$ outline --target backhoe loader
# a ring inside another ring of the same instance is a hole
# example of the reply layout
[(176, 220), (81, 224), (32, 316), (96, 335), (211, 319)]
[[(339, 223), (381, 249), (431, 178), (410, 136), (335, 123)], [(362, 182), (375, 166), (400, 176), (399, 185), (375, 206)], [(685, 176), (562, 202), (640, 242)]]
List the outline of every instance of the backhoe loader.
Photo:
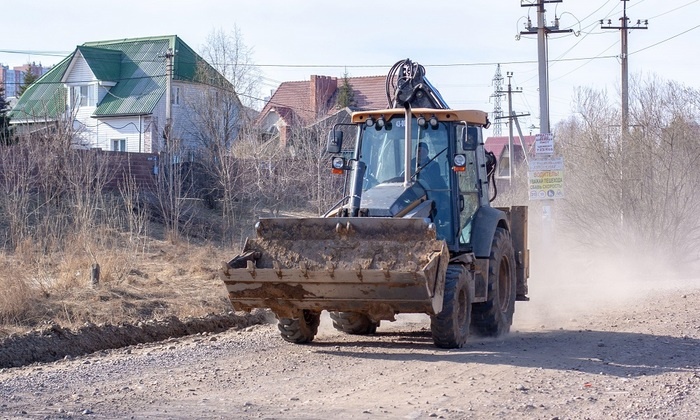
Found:
[[(348, 123), (336, 124), (328, 137), (326, 150), (332, 155), (330, 171), (347, 176), (344, 197), (321, 218), (261, 218), (255, 225), (255, 237), (247, 239), (242, 253), (224, 264), (220, 274), (235, 310), (269, 309), (276, 314), (282, 338), (293, 343), (310, 343), (317, 333), (323, 309), (329, 312), (335, 329), (351, 334), (373, 334), (382, 321), (393, 321), (400, 312), (429, 314), (433, 343), (440, 348), (462, 348), (471, 333), (493, 337), (508, 332), (512, 323), (516, 300), (528, 300), (529, 254), (527, 247), (527, 206), (496, 208), (490, 205), (496, 157), (485, 151), (482, 130), (490, 125), (485, 111), (451, 110), (425, 76), (424, 67), (408, 59), (397, 62), (387, 76), (387, 108), (353, 113)], [(343, 138), (354, 131), (352, 151), (343, 146)]]

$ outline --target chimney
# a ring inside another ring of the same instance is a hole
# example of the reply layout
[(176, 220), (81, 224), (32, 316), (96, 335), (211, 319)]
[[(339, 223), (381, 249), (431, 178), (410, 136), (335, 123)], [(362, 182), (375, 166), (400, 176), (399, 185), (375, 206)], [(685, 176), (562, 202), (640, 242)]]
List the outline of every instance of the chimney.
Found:
[(310, 103), (315, 117), (326, 113), (329, 107), (328, 102), (337, 89), (337, 78), (328, 76), (324, 76), (312, 75), (310, 80), (311, 84)]

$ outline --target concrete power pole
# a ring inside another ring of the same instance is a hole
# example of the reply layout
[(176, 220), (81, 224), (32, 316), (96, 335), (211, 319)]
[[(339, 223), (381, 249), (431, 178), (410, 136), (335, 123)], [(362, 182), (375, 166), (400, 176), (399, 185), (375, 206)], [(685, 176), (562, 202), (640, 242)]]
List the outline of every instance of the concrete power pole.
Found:
[(626, 13), (626, 4), (628, 0), (621, 0), (623, 3), (623, 16), (619, 19), (621, 23), (620, 26), (611, 26), (612, 21), (608, 19), (606, 27), (603, 19), (600, 19), (601, 29), (611, 29), (620, 30), (621, 36), (621, 106), (621, 134), (624, 138), (629, 132), (629, 110), (628, 71), (628, 31), (634, 29), (648, 29), (648, 21), (637, 20), (637, 26), (629, 26), (629, 20)]
[(514, 162), (513, 143), (514, 145), (513, 136), (513, 120), (512, 97), (512, 90), (511, 79), (514, 73), (510, 72), (507, 72), (508, 82), (508, 104), (509, 126), (509, 170), (508, 174), (509, 178), (509, 183), (512, 184), (513, 180), (513, 170)]
[(528, 19), (527, 31), (520, 31), (520, 35), (529, 34), (537, 34), (538, 42), (538, 62), (540, 105), (540, 133), (550, 133), (549, 108), (548, 64), (547, 41), (547, 35), (550, 33), (558, 33), (573, 32), (573, 29), (559, 30), (559, 19), (555, 15), (554, 26), (546, 26), (545, 19), (545, 5), (551, 3), (560, 3), (564, 0), (539, 0), (535, 2), (530, 2), (526, 0), (521, 0), (521, 7), (537, 7), (537, 26), (533, 27), (529, 18)]
[(173, 65), (173, 59), (175, 54), (172, 48), (168, 48), (167, 52), (164, 54), (167, 61), (166, 66), (166, 77), (165, 108), (165, 119), (164, 138), (166, 143), (170, 140), (170, 136), (172, 128), (172, 97), (171, 99), (172, 91)]

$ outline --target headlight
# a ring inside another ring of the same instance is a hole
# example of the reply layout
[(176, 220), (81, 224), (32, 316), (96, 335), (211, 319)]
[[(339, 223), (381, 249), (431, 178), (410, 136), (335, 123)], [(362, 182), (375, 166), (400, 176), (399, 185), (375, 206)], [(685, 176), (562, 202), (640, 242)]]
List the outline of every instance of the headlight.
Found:
[(438, 122), (437, 118), (433, 115), (429, 120), (429, 125), (430, 123), (431, 128), (436, 129), (438, 126)]
[(466, 166), (466, 156), (462, 154), (458, 154), (454, 156), (454, 165), (457, 166)]
[(345, 168), (345, 163), (344, 158), (340, 157), (334, 157), (332, 160), (332, 168), (335, 169), (341, 169), (341, 170)]
[(456, 154), (453, 158), (453, 168), (455, 172), (461, 172), (465, 171), (466, 167), (466, 162), (467, 160), (465, 155), (463, 154)]

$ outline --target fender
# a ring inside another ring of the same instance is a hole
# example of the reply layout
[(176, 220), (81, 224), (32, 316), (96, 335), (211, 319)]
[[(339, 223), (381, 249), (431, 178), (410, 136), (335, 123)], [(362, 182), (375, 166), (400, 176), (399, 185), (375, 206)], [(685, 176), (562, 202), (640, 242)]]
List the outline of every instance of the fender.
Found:
[(493, 207), (486, 206), (482, 206), (477, 210), (472, 223), (471, 238), (471, 242), (474, 255), (478, 258), (484, 258), (488, 259), (490, 257), (492, 241), (497, 227), (502, 227), (510, 231), (510, 229), (506, 213)]

